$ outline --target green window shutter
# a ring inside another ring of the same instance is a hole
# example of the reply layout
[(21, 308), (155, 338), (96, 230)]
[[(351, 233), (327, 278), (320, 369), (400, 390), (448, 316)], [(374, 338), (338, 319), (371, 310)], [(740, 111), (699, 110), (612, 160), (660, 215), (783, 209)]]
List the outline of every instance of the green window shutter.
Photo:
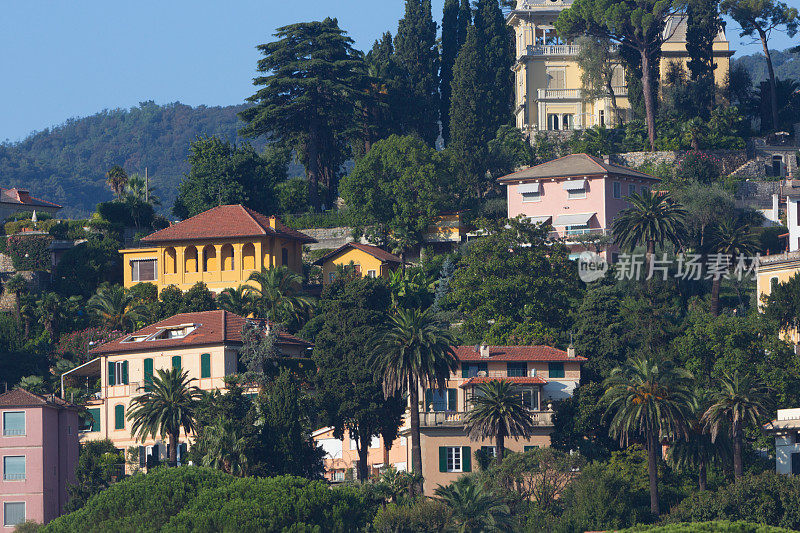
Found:
[(128, 384), (129, 383), (128, 370), (128, 362), (127, 360), (123, 362), (122, 367), (122, 380), (124, 384)]
[(447, 472), (447, 447), (439, 446), (439, 472)]
[(560, 378), (564, 378), (565, 374), (564, 371), (564, 367), (563, 363), (548, 363), (548, 377), (557, 379)]
[(462, 449), (462, 472), (471, 472), (471, 447), (465, 445)]
[(122, 405), (116, 405), (114, 409), (115, 419), (115, 429), (119, 430), (120, 429), (124, 429), (125, 425), (124, 421), (125, 417), (124, 406)]
[(109, 361), (108, 366), (108, 386), (112, 386), (116, 385), (115, 378), (115, 363)]
[(208, 353), (202, 353), (201, 356), (201, 378), (211, 378), (211, 355)]
[(469, 365), (466, 363), (462, 363), (462, 378), (468, 378), (469, 376)]
[(425, 392), (425, 399), (424, 412), (428, 412), (430, 408), (430, 406), (433, 402), (433, 391), (430, 389), (426, 389)]
[(153, 379), (153, 358), (145, 358), (144, 361), (144, 382), (145, 390), (149, 390), (151, 384)]
[(173, 356), (172, 359), (172, 367), (175, 368), (179, 369), (182, 367), (181, 362), (181, 356)]
[(482, 362), (484, 363), (478, 363), (478, 371), (481, 372), (487, 372), (488, 374), (488, 363)]
[(100, 408), (94, 408), (92, 409), (88, 409), (88, 413), (91, 418), (91, 425), (88, 431), (96, 432), (101, 430), (100, 419)]
[(451, 411), (457, 411), (457, 390), (454, 388), (448, 388), (447, 391), (447, 409)]

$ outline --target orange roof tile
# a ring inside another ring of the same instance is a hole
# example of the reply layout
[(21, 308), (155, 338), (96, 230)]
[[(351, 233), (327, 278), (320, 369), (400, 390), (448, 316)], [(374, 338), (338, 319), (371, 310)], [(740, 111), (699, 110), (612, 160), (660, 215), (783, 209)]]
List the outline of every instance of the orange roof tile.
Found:
[(398, 263), (402, 262), (399, 257), (384, 250), (376, 246), (354, 242), (350, 242), (331, 252), (318, 259), (314, 264), (320, 265), (339, 254), (347, 249), (356, 249), (364, 252), (383, 262)]
[(5, 407), (49, 407), (69, 409), (70, 408), (79, 409), (81, 408), (54, 395), (48, 396), (44, 396), (30, 392), (24, 389), (14, 389), (0, 394), (0, 406)]
[(454, 349), (457, 358), (462, 361), (569, 361), (584, 362), (588, 360), (584, 357), (578, 356), (572, 358), (568, 356), (567, 352), (553, 347), (542, 345), (534, 346), (489, 346), (489, 358), (482, 357), (474, 346), (455, 346)]

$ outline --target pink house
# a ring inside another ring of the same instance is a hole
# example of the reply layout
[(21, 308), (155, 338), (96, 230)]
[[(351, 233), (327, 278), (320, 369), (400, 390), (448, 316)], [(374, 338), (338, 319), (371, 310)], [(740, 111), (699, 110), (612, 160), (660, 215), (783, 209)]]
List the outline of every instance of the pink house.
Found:
[(78, 440), (79, 408), (54, 396), (41, 396), (18, 388), (0, 395), (0, 467), (2, 474), (0, 481), (0, 531), (11, 531), (19, 524), (27, 520), (45, 523), (61, 515), (67, 500), (67, 485), (74, 482), (79, 450)]
[[(610, 235), (613, 221), (620, 211), (628, 207), (627, 195), (648, 191), (659, 182), (659, 178), (625, 167), (609, 163), (602, 159), (583, 154), (572, 154), (504, 176), (497, 181), (507, 186), (508, 218), (514, 218), (521, 215), (534, 222), (551, 224), (558, 236), (564, 238), (575, 256), (587, 248), (586, 239), (595, 236)], [(613, 253), (616, 249), (613, 245), (597, 244), (598, 251)]]

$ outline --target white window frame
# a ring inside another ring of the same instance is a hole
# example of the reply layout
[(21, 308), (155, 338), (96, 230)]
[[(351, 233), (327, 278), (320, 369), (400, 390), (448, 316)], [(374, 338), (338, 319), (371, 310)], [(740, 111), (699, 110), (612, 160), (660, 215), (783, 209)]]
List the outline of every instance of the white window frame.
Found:
[(114, 365), (115, 386), (124, 385), (123, 380), (123, 371), (124, 361), (113, 361), (110, 363)]
[[(134, 282), (150, 282), (158, 280), (158, 261), (155, 257), (151, 259), (145, 259), (131, 260), (131, 280)], [(154, 262), (154, 275), (153, 279), (141, 279), (139, 272), (139, 264), (145, 262)]]
[(571, 190), (567, 191), (568, 195), (568, 200), (586, 199), (587, 195), (585, 187), (584, 189)]
[(612, 183), (613, 197), (615, 199), (621, 199), (622, 197), (621, 187), (621, 183), (617, 181), (616, 181)]
[(463, 472), (463, 448), (460, 446), (456, 446), (452, 447), (446, 447), (446, 472), (454, 472), (458, 473)]
[[(2, 418), (3, 427), (3, 431), (2, 435), (5, 437), (18, 436), (25, 436), (27, 428), (27, 419), (25, 411), (4, 411)], [(23, 428), (22, 433), (9, 433), (6, 428), (6, 414), (22, 414), (23, 418)]]
[[(3, 457), (3, 481), (25, 481), (27, 478), (27, 457), (24, 455), (7, 455)], [(21, 478), (7, 478), (6, 469), (6, 460), (10, 458), (22, 458), (23, 462), (23, 469), (24, 471)]]
[(605, 116), (604, 109), (603, 111), (602, 109), (598, 111), (598, 124), (601, 128), (605, 126)]
[(376, 278), (377, 276), (377, 271), (375, 270), (368, 270), (367, 273), (367, 277), (370, 278)]
[[(19, 525), (23, 523), (27, 520), (27, 509), (25, 501), (18, 502), (13, 501), (3, 502), (3, 527), (13, 527)], [(23, 509), (23, 518), (22, 522), (17, 523), (13, 523), (8, 522), (6, 517), (7, 515), (6, 506), (11, 505), (18, 505), (22, 503)]]
[(335, 482), (344, 482), (345, 480), (345, 472), (343, 471), (333, 471), (332, 474), (332, 481)]
[(530, 203), (541, 202), (542, 198), (541, 191), (536, 192), (527, 192), (521, 193), (523, 203)]

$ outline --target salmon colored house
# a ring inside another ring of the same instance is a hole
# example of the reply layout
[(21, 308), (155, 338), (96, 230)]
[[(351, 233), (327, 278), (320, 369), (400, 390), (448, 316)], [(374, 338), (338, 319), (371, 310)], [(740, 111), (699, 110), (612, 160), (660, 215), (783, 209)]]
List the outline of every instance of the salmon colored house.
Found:
[(40, 523), (46, 523), (62, 514), (67, 502), (67, 486), (75, 482), (75, 470), (78, 462), (79, 448), (78, 438), (79, 422), (79, 408), (54, 396), (41, 396), (22, 389), (16, 389), (0, 395), (0, 466), (2, 473), (0, 480), (0, 531), (11, 531), (18, 525), (28, 520)]
[(302, 274), (302, 248), (304, 244), (316, 242), (313, 238), (286, 226), (275, 216), (265, 216), (241, 205), (223, 205), (211, 209), (141, 239), (141, 247), (119, 250), (123, 256), (124, 284), (127, 289), (138, 282), (148, 282), (157, 285), (159, 292), (167, 286), (174, 285), (185, 291), (198, 282), (203, 282), (217, 294), (226, 288), (235, 288), (246, 282), (251, 273), (281, 265)]
[[(162, 461), (169, 456), (167, 443), (160, 440), (137, 441), (126, 418), (127, 411), (133, 398), (141, 394), (152, 381), (154, 373), (157, 369), (182, 368), (194, 380), (192, 384), (206, 391), (226, 389), (225, 377), (239, 372), (238, 354), (242, 346), (242, 330), (247, 321), (267, 328), (271, 327), (267, 322), (244, 318), (223, 310), (179, 314), (97, 347), (89, 351), (95, 358), (85, 364), (65, 373), (62, 379), (62, 391), (65, 380), (78, 384), (100, 382), (100, 388), (86, 404), (90, 416), (88, 424), (82, 428), (80, 435), (81, 441), (110, 439), (118, 449), (125, 451), (133, 445), (139, 448), (139, 467), (146, 467), (154, 457)], [(289, 334), (279, 332), (276, 344), (281, 355), (287, 358), (306, 361), (298, 364), (311, 364), (307, 354), (311, 344)], [(187, 450), (191, 436), (181, 433), (179, 449), (179, 462)]]
[[(585, 154), (573, 154), (515, 172), (498, 179), (500, 183), (507, 186), (508, 218), (523, 216), (536, 223), (548, 223), (553, 227), (557, 236), (565, 239), (575, 257), (588, 247), (577, 242), (587, 236), (610, 236), (612, 224), (619, 212), (628, 207), (627, 197), (634, 193), (640, 194), (649, 191), (660, 182), (658, 178), (633, 169), (609, 163), (601, 159)], [(613, 253), (617, 250), (612, 246), (606, 246), (600, 251)]]
[(327, 285), (335, 279), (338, 267), (342, 266), (346, 267), (351, 265), (359, 276), (388, 278), (391, 272), (402, 266), (402, 262), (399, 257), (373, 245), (350, 242), (318, 259), (314, 264), (322, 267), (323, 273), (323, 284)]

